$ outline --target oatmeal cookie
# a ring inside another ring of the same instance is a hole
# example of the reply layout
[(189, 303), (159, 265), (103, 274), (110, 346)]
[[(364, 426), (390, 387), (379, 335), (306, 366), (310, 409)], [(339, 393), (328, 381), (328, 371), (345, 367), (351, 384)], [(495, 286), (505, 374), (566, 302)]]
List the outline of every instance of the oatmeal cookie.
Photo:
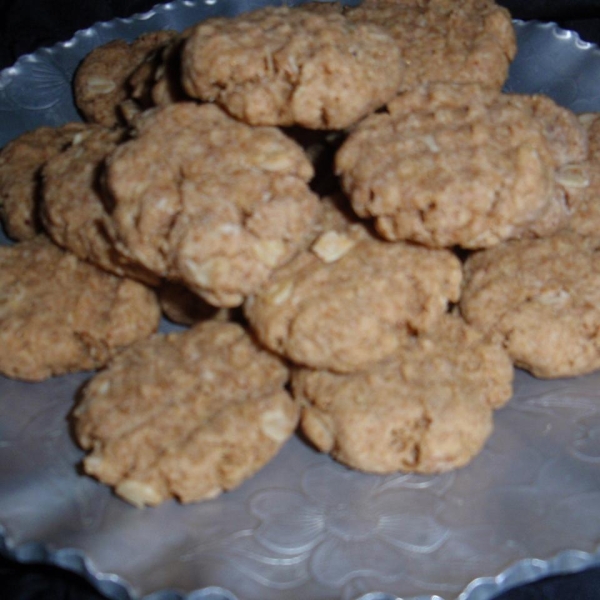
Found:
[(107, 207), (100, 180), (105, 159), (125, 137), (125, 131), (98, 126), (78, 135), (71, 146), (58, 155), (48, 160), (42, 170), (42, 201), (40, 207), (41, 220), (45, 230), (56, 243), (79, 257), (116, 275), (132, 277), (154, 285), (158, 284), (158, 279), (136, 264), (129, 261), (117, 251), (110, 238)]
[(380, 28), (372, 24), (351, 23), (339, 11), (281, 7), (266, 7), (234, 18), (214, 18), (198, 24), (192, 31), (182, 53), (182, 79), (184, 87), (190, 96), (220, 104), (232, 115), (248, 123), (258, 125), (299, 125), (314, 129), (344, 129), (387, 102), (398, 89), (402, 70), (398, 48), (393, 39)]
[(81, 401), (74, 410), (75, 434), (82, 447), (89, 452), (83, 463), (86, 472), (113, 487), (118, 495), (137, 506), (156, 505), (174, 496), (184, 503), (211, 498), (240, 484), (267, 463), (294, 432), (298, 417), (298, 408), (284, 387), (288, 379), (288, 371), (281, 361), (258, 346), (240, 325), (229, 323), (206, 322), (183, 332), (157, 335), (125, 350), (84, 387)]
[(600, 237), (583, 237), (571, 232), (564, 232), (544, 239), (511, 241), (473, 254), (465, 263), (465, 281), (460, 303), (460, 310), (467, 322), (504, 345), (516, 365), (541, 378), (570, 377), (600, 369)]
[(464, 1), (446, 0), (364, 0), (360, 5), (347, 7), (344, 14), (353, 22), (378, 24), (393, 36), (398, 46), (404, 68), (400, 88), (400, 92), (432, 82), (475, 82), (498, 89), (502, 87), (508, 75), (508, 69), (516, 53), (516, 37), (509, 12), (491, 0), (470, 0)]
[(40, 381), (55, 375), (100, 367), (126, 346), (153, 333), (158, 327), (160, 311), (155, 294), (147, 287), (131, 280), (116, 277), (76, 258), (73, 254), (65, 252), (41, 234), (36, 238), (0, 248), (0, 371), (7, 376), (32, 381)]
[(0, 213), (7, 235), (16, 240), (26, 240), (35, 237), (41, 230), (38, 212), (40, 196), (40, 171), (48, 159), (64, 150), (77, 135), (88, 130), (89, 126), (74, 122), (57, 127), (44, 126), (25, 133), (8, 143), (0, 152)]
[[(535, 235), (548, 235), (559, 229), (568, 218), (571, 209), (566, 200), (561, 170), (586, 153), (586, 139), (576, 118), (566, 118), (567, 110), (559, 108), (549, 99), (502, 94), (475, 84), (435, 84), (397, 96), (388, 106), (388, 112), (370, 116), (355, 128), (336, 154), (336, 169), (358, 215), (375, 218), (375, 227), (388, 240), (406, 239), (434, 247), (460, 246), (471, 249), (488, 247), (507, 239)], [(567, 141), (566, 150), (558, 150), (561, 141)]]
[(344, 230), (330, 229), (321, 233), (307, 251), (303, 251), (286, 265), (277, 270), (265, 286), (247, 300), (244, 309), (249, 322), (258, 337), (267, 347), (299, 364), (316, 368), (347, 372), (358, 370), (393, 353), (406, 337), (416, 332), (430, 329), (447, 309), (449, 303), (458, 299), (462, 275), (460, 261), (448, 250), (434, 250), (401, 242), (391, 243), (374, 238), (360, 225), (353, 225)]
[(119, 108), (121, 103), (127, 99), (129, 93), (127, 81), (135, 69), (141, 64), (159, 47), (175, 35), (173, 31), (158, 31), (143, 34), (131, 43), (117, 39), (102, 45), (91, 51), (83, 60), (75, 72), (73, 87), (75, 104), (86, 121), (110, 127), (124, 123)]
[(445, 471), (465, 465), (481, 450), (493, 429), (493, 410), (505, 404), (512, 395), (513, 366), (506, 353), (500, 346), (484, 341), (482, 336), (455, 316), (445, 315), (436, 329), (427, 334), (412, 338), (389, 357), (365, 370), (349, 374), (338, 374), (321, 370), (299, 369), (292, 374), (293, 395), (302, 407), (300, 426), (302, 432), (320, 451), (329, 453), (337, 460), (353, 468), (376, 473), (390, 473), (396, 471), (431, 473)]
[(108, 159), (107, 184), (115, 203), (111, 216), (116, 236), (123, 251), (156, 274), (182, 283), (214, 306), (230, 307), (240, 305), (246, 295), (254, 291), (267, 280), (273, 269), (287, 261), (303, 244), (312, 227), (318, 211), (318, 198), (311, 192), (308, 183), (314, 170), (301, 148), (276, 128), (264, 127), (254, 128), (234, 120), (215, 105), (180, 102), (143, 114), (135, 139), (120, 146)]

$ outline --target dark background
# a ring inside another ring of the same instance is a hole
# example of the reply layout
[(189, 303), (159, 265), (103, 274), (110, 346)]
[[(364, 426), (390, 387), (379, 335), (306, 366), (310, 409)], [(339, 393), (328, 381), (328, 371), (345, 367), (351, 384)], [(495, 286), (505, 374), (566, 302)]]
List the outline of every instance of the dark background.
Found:
[[(156, 4), (155, 0), (0, 0), (0, 69), (11, 66), (20, 55), (31, 52), (38, 48), (70, 39), (76, 30), (88, 27), (95, 23), (146, 11)], [(81, 577), (49, 565), (22, 565), (0, 555), (0, 600), (105, 600), (92, 586)], [(557, 22), (561, 27), (577, 31), (583, 40), (600, 44), (600, 0), (499, 0), (499, 4), (507, 7), (515, 18)], [(600, 567), (575, 574), (553, 577), (519, 587), (498, 596), (496, 600), (600, 600)]]

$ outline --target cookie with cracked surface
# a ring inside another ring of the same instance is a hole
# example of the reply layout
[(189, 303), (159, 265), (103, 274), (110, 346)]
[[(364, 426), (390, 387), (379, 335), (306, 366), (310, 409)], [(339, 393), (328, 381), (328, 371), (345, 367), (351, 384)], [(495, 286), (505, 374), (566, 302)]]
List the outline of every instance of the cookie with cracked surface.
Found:
[(360, 225), (351, 225), (345, 228), (322, 231), (308, 250), (302, 252), (274, 273), (265, 286), (247, 300), (244, 306), (246, 317), (257, 336), (267, 347), (300, 365), (343, 372), (356, 371), (393, 353), (404, 340), (415, 332), (431, 329), (452, 302), (458, 299), (462, 275), (460, 261), (446, 249), (435, 250), (401, 242), (389, 243), (373, 237)]
[(331, 454), (333, 458), (353, 468), (369, 472), (390, 473), (397, 471), (432, 473), (450, 470), (467, 464), (482, 448), (493, 429), (493, 411), (507, 402), (512, 394), (513, 366), (506, 352), (498, 345), (484, 341), (480, 334), (453, 315), (446, 315), (435, 330), (411, 339), (388, 358), (365, 369), (348, 375), (321, 370), (300, 369), (292, 373), (293, 395), (302, 408), (300, 429), (318, 450)]
[(158, 327), (160, 312), (155, 293), (142, 284), (112, 275), (88, 263), (61, 249), (43, 235), (0, 249), (0, 372), (10, 377), (31, 381), (40, 381), (55, 375), (97, 368), (104, 365), (110, 358), (127, 346), (152, 334)]
[(365, 0), (356, 7), (347, 7), (343, 13), (352, 21), (377, 24), (390, 33), (397, 43), (404, 68), (400, 91), (409, 89), (433, 82), (476, 82), (499, 90), (506, 81), (509, 67), (516, 53), (516, 38), (509, 11), (490, 0), (470, 0), (459, 2), (452, 0)]
[(212, 498), (239, 485), (266, 464), (274, 456), (296, 429), (299, 410), (284, 387), (288, 379), (288, 370), (278, 358), (259, 347), (241, 326), (230, 323), (207, 322), (182, 332), (156, 335), (124, 351), (84, 387), (81, 401), (74, 410), (76, 438), (88, 454), (83, 463), (86, 472), (113, 487), (118, 495), (137, 506), (156, 505), (174, 496), (185, 503)]
[(337, 10), (313, 10), (300, 7), (266, 7), (232, 18), (216, 18), (200, 23), (193, 28), (182, 53), (182, 79), (184, 87), (190, 96), (220, 104), (233, 116), (254, 125), (299, 125), (313, 129), (344, 129), (389, 101), (398, 88), (402, 70), (398, 48), (392, 38), (378, 26), (350, 22)]
[(215, 105), (181, 102), (143, 113), (135, 139), (119, 146), (108, 160), (107, 185), (115, 204), (111, 215), (119, 248), (133, 259), (158, 275), (182, 283), (213, 305), (228, 307), (240, 305), (245, 297), (264, 283), (274, 269), (288, 260), (301, 248), (310, 233), (318, 212), (319, 202), (307, 185), (313, 174), (312, 165), (300, 147), (276, 128), (248, 126), (233, 119)]
[(541, 378), (572, 377), (600, 369), (600, 237), (583, 237), (571, 232), (565, 232), (541, 239), (512, 241), (475, 253), (468, 258), (464, 266), (465, 278), (460, 304), (460, 310), (466, 321), (493, 339), (503, 344), (516, 365)]
[(110, 236), (110, 219), (106, 199), (100, 182), (105, 159), (126, 137), (125, 131), (97, 126), (77, 135), (69, 148), (47, 161), (42, 170), (42, 201), (40, 207), (41, 219), (44, 229), (55, 243), (73, 253), (80, 258), (116, 275), (130, 277), (155, 285), (159, 282), (157, 278), (138, 265), (128, 260), (116, 250)]
[[(388, 240), (406, 239), (434, 247), (459, 246), (470, 249), (489, 247), (510, 238), (549, 235), (559, 229), (568, 218), (571, 208), (566, 201), (561, 171), (573, 158), (586, 155), (586, 142), (577, 119), (564, 118), (566, 112), (548, 99), (538, 102), (536, 98), (502, 94), (475, 84), (436, 84), (401, 94), (389, 103), (387, 112), (369, 116), (353, 130), (336, 154), (336, 170), (341, 176), (343, 188), (350, 197), (355, 211), (363, 218), (373, 217), (379, 233)], [(569, 143), (567, 151), (559, 151), (560, 140)], [(554, 113), (547, 107), (552, 104)]]
[(86, 121), (110, 127), (125, 124), (119, 107), (129, 96), (128, 79), (136, 68), (144, 62), (155, 50), (175, 35), (174, 31), (158, 31), (143, 34), (130, 43), (124, 40), (113, 40), (94, 49), (85, 57), (76, 70), (73, 83), (74, 102)]
[(44, 126), (22, 134), (4, 146), (0, 152), (0, 216), (8, 236), (16, 240), (26, 240), (34, 237), (42, 230), (38, 212), (40, 197), (40, 173), (43, 166), (51, 157), (63, 151), (77, 135), (88, 130), (89, 126), (74, 122), (57, 127)]

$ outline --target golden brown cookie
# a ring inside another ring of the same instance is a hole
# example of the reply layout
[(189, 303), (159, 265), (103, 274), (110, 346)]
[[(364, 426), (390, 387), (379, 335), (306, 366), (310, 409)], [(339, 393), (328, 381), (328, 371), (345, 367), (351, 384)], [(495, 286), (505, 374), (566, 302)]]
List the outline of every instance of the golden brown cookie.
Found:
[(338, 11), (305, 10), (301, 7), (266, 7), (231, 18), (214, 18), (200, 23), (193, 28), (182, 54), (182, 79), (184, 87), (190, 96), (220, 104), (232, 115), (248, 123), (258, 125), (298, 125), (314, 129), (341, 129), (347, 127), (387, 102), (398, 89), (402, 68), (398, 49), (393, 39), (380, 28), (371, 24), (351, 23)]
[(158, 279), (136, 264), (128, 260), (117, 251), (109, 235), (109, 200), (104, 193), (101, 181), (105, 159), (127, 135), (123, 130), (106, 128), (102, 126), (96, 126), (78, 135), (70, 147), (48, 161), (42, 169), (42, 198), (40, 213), (44, 228), (54, 242), (73, 253), (80, 258), (119, 276), (126, 276), (156, 285)]
[(462, 275), (460, 261), (448, 250), (434, 250), (401, 242), (389, 243), (373, 237), (360, 225), (352, 225), (347, 228), (332, 228), (321, 232), (311, 246), (275, 272), (271, 278), (244, 306), (245, 313), (258, 338), (270, 349), (301, 365), (344, 372), (358, 370), (391, 354), (414, 332), (431, 329), (448, 307), (449, 303), (458, 299)]
[[(564, 224), (571, 212), (561, 178), (562, 169), (586, 154), (586, 138), (576, 118), (548, 99), (502, 94), (475, 84), (436, 84), (399, 95), (388, 106), (388, 111), (368, 117), (353, 130), (336, 155), (336, 169), (357, 213), (362, 217), (374, 217), (377, 231), (388, 240), (406, 239), (434, 247), (484, 248), (508, 239), (534, 235), (550, 235)], [(563, 141), (567, 142), (565, 151), (559, 150)]]
[(380, 26), (390, 33), (398, 45), (404, 69), (400, 89), (405, 90), (434, 82), (475, 82), (498, 89), (502, 87), (508, 75), (508, 68), (516, 53), (516, 37), (509, 12), (491, 0), (468, 0), (458, 2), (454, 0), (364, 0), (359, 5), (346, 7), (344, 14), (351, 20), (358, 23), (372, 23)]
[(600, 237), (582, 237), (570, 231), (541, 239), (512, 241), (474, 254), (465, 262), (465, 281), (460, 303), (460, 310), (467, 322), (504, 345), (516, 365), (542, 378), (570, 377), (590, 372), (600, 367)]
[(76, 70), (73, 85), (75, 103), (86, 121), (110, 127), (124, 123), (119, 107), (129, 96), (128, 79), (136, 68), (146, 60), (155, 50), (175, 35), (173, 31), (157, 31), (143, 34), (131, 43), (119, 39), (111, 41), (92, 50), (83, 60)]
[(303, 244), (313, 225), (318, 209), (318, 199), (307, 186), (314, 170), (301, 148), (275, 127), (254, 128), (236, 121), (214, 105), (180, 102), (146, 113), (141, 120), (135, 139), (121, 145), (111, 156), (108, 163), (107, 184), (115, 204), (111, 215), (120, 249), (157, 275), (179, 281), (213, 305), (229, 307), (241, 304), (245, 296), (263, 284), (274, 269), (288, 260)]
[(57, 127), (44, 126), (25, 133), (8, 143), (0, 152), (0, 213), (7, 235), (16, 240), (31, 239), (41, 231), (38, 211), (40, 196), (40, 171), (46, 161), (66, 148), (77, 135), (88, 130), (89, 126), (79, 123), (70, 123)]
[(55, 375), (100, 367), (125, 347), (152, 334), (158, 327), (160, 311), (154, 292), (142, 284), (114, 276), (78, 259), (73, 254), (63, 251), (43, 235), (11, 246), (0, 246), (0, 371), (7, 376), (31, 381), (39, 381)]
[(74, 412), (76, 438), (88, 454), (84, 461), (84, 471), (114, 488), (117, 494), (137, 506), (156, 505), (174, 496), (183, 502), (191, 502), (214, 497), (239, 485), (268, 462), (292, 434), (297, 424), (298, 409), (284, 387), (288, 379), (288, 371), (281, 361), (258, 346), (241, 326), (230, 323), (209, 322), (200, 324), (184, 332), (157, 335), (128, 349), (115, 358), (105, 370), (93, 378), (83, 390), (82, 399)]
[(349, 374), (338, 374), (322, 370), (299, 369), (292, 374), (293, 395), (302, 407), (300, 427), (302, 432), (320, 451), (329, 453), (337, 460), (353, 468), (376, 473), (388, 473), (399, 471), (430, 473), (445, 471), (465, 465), (480, 451), (493, 429), (493, 410), (505, 404), (512, 395), (513, 366), (506, 353), (500, 346), (484, 341), (481, 335), (454, 316), (448, 315), (442, 318), (438, 327), (425, 335), (411, 338), (392, 355), (362, 371)]

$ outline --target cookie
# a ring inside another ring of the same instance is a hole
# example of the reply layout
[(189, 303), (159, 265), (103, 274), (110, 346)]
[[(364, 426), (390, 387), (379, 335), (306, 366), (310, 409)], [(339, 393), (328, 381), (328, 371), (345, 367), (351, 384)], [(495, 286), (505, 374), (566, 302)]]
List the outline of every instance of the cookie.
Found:
[(415, 332), (430, 330), (452, 302), (458, 299), (462, 275), (460, 261), (448, 250), (434, 250), (401, 242), (391, 243), (374, 238), (361, 225), (353, 225), (345, 229), (329, 229), (321, 233), (311, 246), (275, 272), (269, 281), (244, 304), (244, 312), (256, 336), (267, 347), (300, 365), (343, 372), (357, 371), (393, 353), (404, 340)]
[(513, 366), (506, 353), (499, 345), (484, 341), (482, 336), (455, 316), (446, 315), (436, 329), (424, 335), (412, 338), (387, 359), (355, 373), (341, 374), (323, 370), (299, 369), (292, 374), (293, 395), (302, 408), (300, 430), (316, 448), (350, 467), (364, 471), (384, 474), (399, 471), (423, 473), (436, 473), (464, 466), (481, 450), (493, 429), (493, 411), (507, 402), (512, 393)]
[(103, 192), (101, 178), (105, 158), (112, 152), (125, 137), (125, 131), (98, 126), (79, 134), (71, 146), (58, 155), (48, 160), (42, 170), (42, 201), (40, 207), (40, 215), (44, 229), (55, 243), (75, 254), (79, 258), (119, 276), (127, 276), (156, 286), (158, 279), (136, 264), (129, 261), (117, 251), (109, 235), (108, 200)]
[(541, 378), (572, 377), (600, 369), (600, 237), (581, 237), (571, 232), (564, 232), (547, 238), (531, 240), (516, 240), (472, 254), (465, 263), (465, 281), (460, 303), (460, 310), (466, 321), (493, 339), (503, 344), (516, 365)]
[(264, 283), (276, 267), (286, 262), (303, 244), (313, 225), (318, 209), (318, 199), (310, 190), (308, 183), (313, 173), (312, 166), (300, 147), (274, 127), (253, 128), (234, 120), (215, 105), (180, 102), (145, 113), (134, 139), (122, 145), (108, 159), (107, 185), (115, 204), (111, 215), (120, 249), (158, 276), (181, 282), (212, 305), (227, 307), (240, 305), (245, 297)]
[(458, 2), (454, 0), (365, 0), (357, 6), (346, 7), (344, 15), (355, 23), (371, 23), (381, 26), (394, 38), (400, 51), (403, 73), (399, 92), (436, 82), (479, 83), (499, 90), (507, 79), (509, 67), (516, 54), (516, 38), (509, 11), (490, 0), (470, 0)]
[(92, 50), (83, 60), (76, 70), (73, 83), (74, 100), (77, 107), (86, 121), (110, 127), (124, 123), (119, 106), (130, 96), (127, 81), (135, 69), (155, 50), (175, 35), (173, 31), (157, 31), (143, 34), (131, 43), (119, 39), (111, 41)]
[[(586, 139), (577, 119), (564, 117), (568, 111), (557, 106), (551, 100), (502, 94), (475, 84), (435, 84), (397, 96), (388, 106), (387, 112), (369, 116), (353, 130), (336, 154), (336, 170), (357, 214), (364, 218), (373, 217), (378, 233), (388, 240), (406, 239), (433, 247), (485, 248), (511, 238), (548, 235), (558, 230), (566, 221), (571, 211), (560, 175), (563, 168), (586, 154)], [(561, 152), (557, 148), (564, 139), (568, 141), (568, 150)]]
[(205, 101), (216, 102), (237, 118), (251, 124), (289, 126), (294, 124), (313, 129), (344, 129), (390, 100), (399, 86), (402, 68), (398, 49), (393, 39), (378, 26), (350, 22), (340, 12), (284, 7), (266, 7), (231, 18), (214, 18), (200, 23), (193, 28), (182, 52), (182, 83), (189, 96)]
[(288, 371), (281, 361), (258, 346), (241, 326), (229, 323), (208, 322), (179, 333), (159, 334), (124, 351), (86, 385), (79, 403), (73, 413), (76, 438), (88, 454), (83, 463), (86, 472), (113, 487), (118, 495), (137, 506), (156, 505), (174, 496), (184, 503), (211, 498), (242, 483), (271, 459), (295, 430), (299, 410), (284, 387), (288, 379)]
[(79, 123), (70, 123), (57, 127), (44, 126), (25, 133), (8, 143), (0, 152), (0, 215), (7, 235), (15, 240), (26, 240), (35, 237), (41, 230), (38, 212), (40, 189), (40, 170), (47, 160), (67, 147), (77, 135), (87, 130), (89, 126)]
[(31, 381), (40, 381), (55, 375), (97, 368), (105, 364), (109, 359), (128, 345), (153, 333), (158, 327), (160, 311), (155, 295), (149, 288), (131, 280), (116, 277), (76, 258), (40, 235), (36, 238), (0, 248), (0, 372), (10, 377)]

